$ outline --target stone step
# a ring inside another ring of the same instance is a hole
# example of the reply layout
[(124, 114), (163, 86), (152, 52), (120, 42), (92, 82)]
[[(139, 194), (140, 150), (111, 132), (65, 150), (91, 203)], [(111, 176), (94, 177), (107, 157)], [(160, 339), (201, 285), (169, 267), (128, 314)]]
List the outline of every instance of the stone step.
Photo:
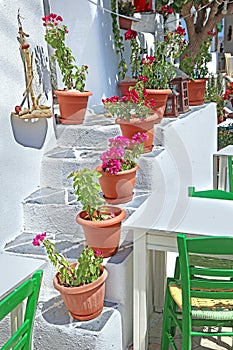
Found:
[(89, 114), (85, 119), (84, 123), (79, 125), (69, 125), (59, 124), (56, 126), (57, 146), (60, 147), (77, 148), (81, 147), (82, 149), (87, 148), (94, 149), (104, 149), (107, 147), (108, 139), (122, 134), (121, 133), (119, 125), (115, 124), (114, 118), (107, 118), (103, 115), (97, 115)]
[[(115, 256), (103, 260), (109, 273), (106, 281), (105, 294), (105, 306), (101, 315), (97, 318), (93, 320), (84, 322), (77, 321), (71, 318), (59, 294), (53, 287), (52, 281), (56, 271), (50, 262), (46, 261), (44, 268), (44, 272), (39, 300), (39, 305), (35, 322), (34, 331), (34, 349), (43, 350), (47, 348), (46, 344), (50, 343), (50, 350), (63, 348), (67, 350), (74, 350), (74, 344), (78, 344), (77, 348), (82, 350), (86, 349), (107, 350), (111, 349), (122, 350), (126, 350), (132, 341), (133, 332), (132, 325), (133, 315), (132, 292), (132, 265), (133, 261), (132, 254), (132, 243), (126, 239)], [(42, 247), (35, 247), (32, 245), (33, 233), (23, 233), (5, 246), (5, 250), (12, 253), (36, 257), (45, 258), (45, 249)], [(77, 259), (81, 252), (84, 246), (84, 242), (78, 240), (71, 236), (62, 234), (56, 236), (55, 244), (59, 252), (66, 255), (68, 260), (72, 261)], [(52, 234), (47, 237), (52, 239)]]
[[(60, 189), (67, 188), (72, 188), (72, 178), (68, 179), (68, 175), (73, 171), (81, 169), (86, 167), (92, 169), (101, 163), (100, 156), (103, 152), (103, 150), (97, 149), (88, 149), (84, 148), (76, 149), (58, 147), (51, 150), (44, 155), (41, 165), (40, 187), (51, 187)], [(152, 179), (153, 169), (156, 157), (163, 151), (163, 147), (158, 146), (154, 147), (153, 151), (142, 155), (137, 162), (140, 166), (137, 172), (135, 187), (137, 189), (151, 190), (152, 186)]]
[[(74, 194), (74, 190), (62, 189), (57, 189), (46, 187), (34, 192), (23, 201), (23, 210), (24, 220), (23, 231), (38, 233), (44, 231), (55, 234), (63, 234), (74, 235), (80, 239), (84, 238), (81, 226), (76, 223), (76, 215), (82, 208), (81, 203), (76, 201), (76, 197)], [(140, 206), (148, 196), (150, 192), (135, 190), (134, 199), (130, 202), (119, 205), (126, 210), (126, 217), (132, 214), (138, 206)]]

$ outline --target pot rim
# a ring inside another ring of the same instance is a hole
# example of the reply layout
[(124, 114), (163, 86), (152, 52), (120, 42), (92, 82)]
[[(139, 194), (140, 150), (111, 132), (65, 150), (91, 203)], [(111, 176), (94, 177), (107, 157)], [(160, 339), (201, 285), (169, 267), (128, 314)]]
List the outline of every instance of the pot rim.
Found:
[(137, 163), (136, 166), (128, 170), (121, 171), (116, 174), (111, 174), (107, 172), (104, 172), (102, 168), (102, 165), (100, 165), (96, 166), (95, 170), (101, 173), (103, 173), (107, 176), (114, 176), (112, 175), (119, 176), (124, 176), (124, 174), (128, 174), (134, 172), (138, 170), (140, 166)]
[(81, 215), (85, 213), (86, 211), (83, 210), (78, 213), (76, 217), (76, 222), (81, 225), (86, 226), (90, 226), (95, 227), (102, 228), (117, 224), (125, 219), (126, 215), (126, 211), (123, 209), (119, 207), (113, 206), (104, 205), (102, 208), (107, 208), (109, 212), (115, 212), (119, 211), (119, 215), (109, 219), (100, 221), (94, 221), (86, 220), (81, 217)]
[(117, 118), (116, 117), (115, 122), (118, 124), (141, 124), (143, 125), (144, 123), (153, 122), (157, 120), (157, 119), (161, 120), (162, 119), (158, 114), (157, 112), (154, 112), (145, 118), (135, 118), (133, 117), (129, 119), (130, 120)]
[(168, 88), (169, 89), (161, 89), (163, 88), (159, 89), (154, 89), (146, 88), (146, 92), (149, 94), (155, 94), (153, 93), (160, 94), (168, 94), (172, 93), (172, 90)]
[(76, 96), (78, 95), (85, 96), (91, 96), (92, 94), (92, 92), (88, 91), (81, 92), (77, 90), (69, 90), (65, 89), (67, 90), (54, 90), (54, 94), (58, 95), (56, 96), (63, 95), (68, 95), (72, 97), (73, 96), (77, 97)]
[[(74, 294), (86, 292), (87, 290), (91, 290), (97, 287), (103, 283), (104, 283), (108, 276), (108, 272), (105, 266), (101, 264), (100, 266), (102, 273), (98, 278), (97, 280), (88, 284), (76, 287), (67, 287), (62, 285), (58, 283), (58, 278), (59, 272), (56, 274), (53, 280), (53, 282), (54, 288), (60, 292), (67, 294)], [(77, 265), (77, 262), (73, 263), (73, 264)]]

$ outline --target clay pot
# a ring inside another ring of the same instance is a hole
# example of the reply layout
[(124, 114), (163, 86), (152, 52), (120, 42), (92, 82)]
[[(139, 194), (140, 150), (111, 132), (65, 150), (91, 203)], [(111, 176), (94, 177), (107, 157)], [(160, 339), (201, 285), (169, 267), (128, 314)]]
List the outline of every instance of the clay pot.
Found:
[(54, 92), (57, 96), (59, 105), (60, 113), (60, 123), (65, 124), (82, 124), (84, 120), (85, 115), (89, 96), (93, 95), (92, 94), (92, 93), (88, 91), (82, 92), (70, 90), (55, 90)]
[(140, 166), (136, 165), (135, 167), (129, 170), (117, 172), (119, 173), (115, 175), (102, 171), (102, 166), (97, 166), (95, 169), (103, 175), (99, 178), (99, 182), (105, 199), (107, 203), (116, 204), (120, 204), (125, 203), (131, 201), (133, 197), (136, 178), (136, 172)]
[(156, 106), (152, 109), (156, 112), (162, 113), (162, 117), (163, 116), (166, 108), (167, 98), (168, 100), (168, 95), (172, 93), (173, 92), (169, 89), (146, 89), (147, 96), (144, 98), (147, 100), (155, 99), (153, 100), (156, 102)]
[(119, 82), (118, 81), (118, 86), (120, 90), (121, 96), (125, 96), (128, 91), (130, 87), (134, 87), (136, 84), (137, 80), (131, 79), (127, 80), (126, 80)]
[(133, 117), (129, 120), (120, 119), (116, 119), (115, 122), (120, 125), (122, 135), (130, 139), (137, 133), (139, 132), (141, 133), (145, 133), (148, 137), (146, 141), (144, 143), (144, 153), (146, 153), (151, 152), (153, 148), (154, 138), (154, 124), (159, 124), (162, 119), (162, 114), (159, 114), (155, 113), (151, 115), (150, 115), (146, 118), (133, 118)]
[[(108, 275), (107, 271), (104, 266), (101, 265), (101, 270), (102, 272), (99, 278), (93, 282), (89, 284), (76, 287), (66, 287), (58, 283), (58, 278), (59, 272), (55, 277), (53, 281), (54, 288), (59, 291), (64, 302), (72, 317), (78, 320), (83, 321), (90, 320), (97, 317), (102, 311), (104, 303), (105, 287), (105, 281)], [(75, 266), (78, 263), (74, 263)]]
[(114, 213), (115, 217), (106, 220), (98, 221), (91, 221), (85, 219), (86, 215), (86, 211), (81, 211), (76, 217), (76, 222), (82, 226), (85, 236), (87, 244), (90, 247), (95, 251), (100, 249), (104, 258), (114, 255), (117, 252), (120, 240), (121, 228), (121, 224), (126, 216), (125, 210), (118, 207), (109, 206), (105, 206), (106, 213)]
[(196, 79), (194, 80), (189, 80), (188, 83), (188, 89), (189, 101), (189, 105), (192, 106), (203, 105), (204, 103), (205, 90), (206, 86), (206, 80), (208, 79)]
[(130, 19), (119, 16), (119, 25), (120, 29), (128, 30), (131, 29), (132, 24), (132, 20)]

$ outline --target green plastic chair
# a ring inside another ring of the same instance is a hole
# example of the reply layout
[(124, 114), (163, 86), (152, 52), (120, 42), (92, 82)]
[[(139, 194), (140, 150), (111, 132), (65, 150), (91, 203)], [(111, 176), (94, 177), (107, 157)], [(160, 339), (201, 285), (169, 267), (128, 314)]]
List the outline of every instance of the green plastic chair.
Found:
[[(233, 260), (228, 259), (228, 255), (233, 255), (233, 237), (212, 237), (188, 238), (183, 234), (179, 234), (177, 237), (179, 256), (177, 257), (175, 269), (174, 278), (168, 278), (165, 299), (163, 324), (161, 346), (161, 350), (167, 350), (170, 344), (173, 349), (178, 349), (174, 338), (178, 330), (181, 334), (182, 350), (191, 350), (191, 341), (194, 336), (204, 337), (211, 336), (233, 336), (233, 330), (222, 331), (221, 327), (233, 327)], [(213, 329), (206, 328), (203, 332), (204, 326), (209, 327), (218, 327)]]
[(13, 311), (18, 305), (25, 301), (26, 305), (23, 319), (21, 324), (15, 331), (7, 341), (1, 348), (1, 350), (6, 350), (10, 349), (15, 350), (30, 350), (32, 342), (32, 334), (34, 321), (40, 288), (42, 277), (43, 271), (39, 270), (29, 279), (28, 279), (2, 300), (0, 302), (0, 321)]

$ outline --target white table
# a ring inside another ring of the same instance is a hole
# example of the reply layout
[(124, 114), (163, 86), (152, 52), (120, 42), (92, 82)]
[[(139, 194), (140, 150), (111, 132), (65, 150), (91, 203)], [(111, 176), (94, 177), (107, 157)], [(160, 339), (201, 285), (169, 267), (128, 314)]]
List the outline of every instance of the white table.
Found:
[[(13, 255), (4, 252), (0, 252), (1, 279), (0, 288), (0, 300), (3, 299), (28, 278), (32, 276), (34, 272), (42, 268), (45, 263), (44, 260), (30, 258), (21, 256)], [(11, 327), (13, 333), (21, 322), (22, 318), (22, 307), (18, 307), (11, 315)]]
[(163, 191), (157, 192), (153, 191), (151, 195), (136, 212), (125, 221), (124, 227), (133, 231), (134, 235), (134, 319), (134, 350), (147, 350), (147, 330), (148, 312), (152, 311), (148, 309), (148, 255), (150, 250), (156, 250), (155, 261), (155, 302), (155, 307), (163, 305), (164, 288), (166, 273), (166, 251), (177, 251), (176, 237), (179, 232), (196, 235), (220, 235), (233, 236), (233, 230), (232, 220), (233, 212), (233, 201), (201, 198), (191, 198), (183, 191), (172, 194), (167, 194)]

